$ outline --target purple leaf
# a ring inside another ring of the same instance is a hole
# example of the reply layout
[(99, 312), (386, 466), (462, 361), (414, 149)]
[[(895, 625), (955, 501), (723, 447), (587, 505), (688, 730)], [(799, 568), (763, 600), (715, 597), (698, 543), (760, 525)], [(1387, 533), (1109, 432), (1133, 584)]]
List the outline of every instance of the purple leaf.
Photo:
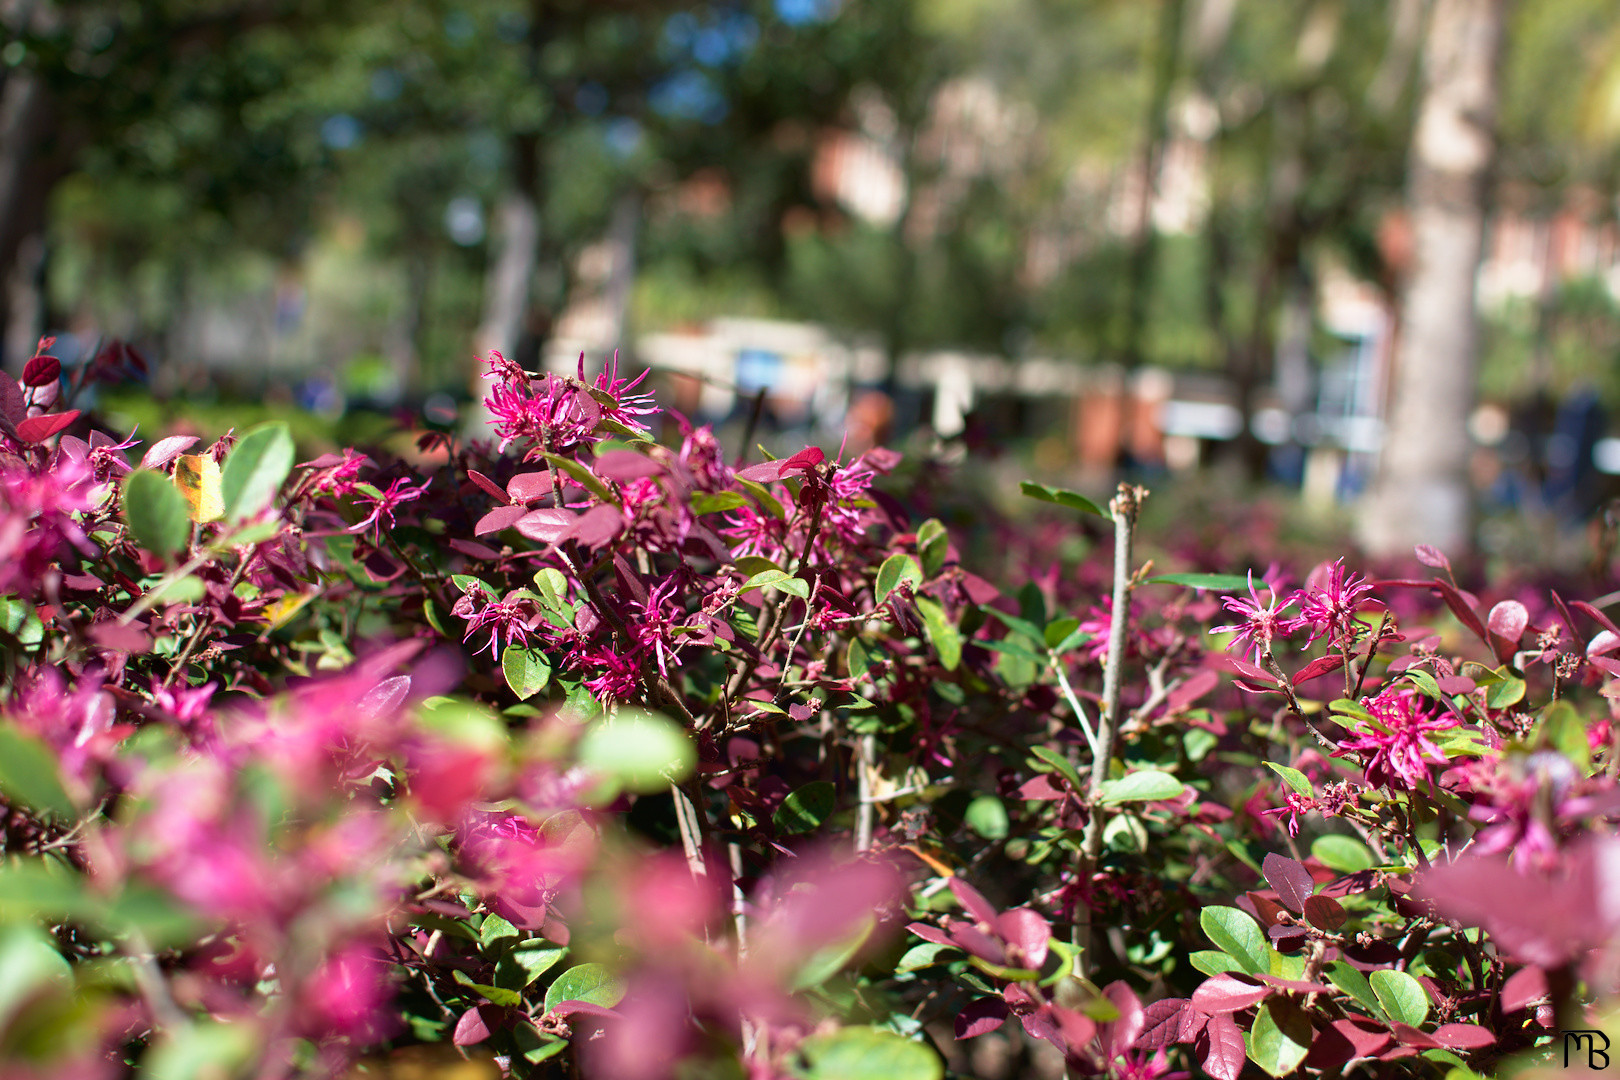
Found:
[(1289, 979), (1278, 976), (1268, 975), (1256, 975), (1255, 977), (1270, 987), (1285, 990), (1303, 993), (1322, 992), (1331, 992), (1334, 987), (1318, 982)]
[(1239, 1011), (1265, 998), (1271, 992), (1268, 987), (1247, 982), (1231, 974), (1221, 974), (1210, 977), (1194, 991), (1190, 1006), (1202, 1013), (1210, 1015)]
[(645, 455), (629, 450), (609, 450), (598, 458), (594, 466), (594, 472), (601, 478), (620, 483), (625, 483), (636, 479), (657, 475), (664, 471), (663, 466)]
[(1266, 880), (1278, 894), (1282, 902), (1296, 914), (1303, 913), (1306, 900), (1314, 893), (1315, 883), (1309, 871), (1298, 861), (1277, 853), (1267, 854), (1262, 863), (1262, 872)]
[(1441, 674), (1437, 676), (1437, 684), (1442, 692), (1448, 695), (1469, 694), (1477, 690), (1477, 685), (1472, 679), (1465, 676)]
[(1046, 959), (1051, 933), (1049, 924), (1041, 915), (1029, 908), (1017, 908), (1001, 914), (995, 924), (1000, 936), (1010, 944), (1022, 951), (1026, 961), (1023, 966), (1033, 969), (1039, 969)]
[(1512, 657), (1529, 624), (1529, 613), (1523, 604), (1516, 600), (1504, 600), (1495, 605), (1490, 611), (1487, 622), (1491, 643), (1499, 661), (1506, 661)]
[(1246, 1048), (1242, 1031), (1230, 1015), (1223, 1013), (1210, 1018), (1203, 1031), (1195, 1041), (1195, 1050), (1202, 1068), (1215, 1080), (1238, 1080), (1246, 1058)]
[(1540, 967), (1528, 966), (1510, 976), (1503, 985), (1501, 992), (1501, 1006), (1504, 1012), (1515, 1012), (1548, 997), (1548, 986), (1545, 972)]
[(941, 930), (926, 923), (914, 922), (907, 926), (908, 931), (918, 937), (930, 943), (956, 948), (960, 948), (957, 942)]
[(550, 472), (540, 471), (519, 474), (511, 478), (507, 485), (506, 491), (512, 502), (523, 504), (533, 503), (552, 491), (552, 478)]
[(1414, 549), (1414, 555), (1419, 562), (1429, 567), (1446, 570), (1449, 574), (1451, 569), (1448, 558), (1438, 548), (1425, 544), (1418, 544)]
[(1466, 1050), (1479, 1048), (1493, 1044), (1496, 1040), (1493, 1034), (1481, 1026), (1471, 1023), (1449, 1023), (1438, 1026), (1430, 1035), (1439, 1045), (1452, 1049)]
[(1333, 1070), (1354, 1059), (1373, 1056), (1391, 1042), (1388, 1031), (1363, 1018), (1335, 1020), (1315, 1030), (1309, 1052), (1304, 1063), (1307, 1067), (1328, 1071)]
[(164, 438), (153, 444), (142, 457), (141, 468), (159, 469), (176, 459), (199, 440), (196, 436), (177, 435)]
[(151, 647), (151, 639), (140, 625), (125, 625), (111, 619), (92, 625), (89, 630), (90, 637), (100, 646), (111, 651), (138, 654), (146, 652)]
[(468, 469), (468, 478), (472, 483), (496, 499), (503, 505), (509, 504), (512, 500), (504, 490), (492, 479), (477, 470)]
[(949, 887), (963, 907), (977, 922), (993, 927), (997, 922), (998, 912), (978, 890), (958, 877), (952, 877), (949, 882)]
[(1172, 688), (1166, 698), (1166, 707), (1168, 712), (1175, 713), (1190, 706), (1196, 700), (1217, 687), (1220, 677), (1213, 671), (1205, 670), (1190, 675)]
[(544, 543), (555, 543), (569, 533), (578, 517), (573, 511), (561, 508), (547, 508), (531, 511), (517, 520), (514, 525), (518, 532), (529, 539)]
[(512, 527), (530, 513), (525, 507), (514, 505), (504, 505), (496, 507), (484, 515), (475, 526), (475, 535), (482, 536), (500, 532)]
[(1450, 583), (1437, 578), (1430, 583), (1431, 587), (1438, 591), (1449, 607), (1458, 618), (1467, 627), (1483, 642), (1489, 643), (1488, 634), (1484, 625), (1480, 620), (1470, 601)]
[(1441, 1044), (1426, 1033), (1410, 1025), (1395, 1021), (1391, 1026), (1391, 1031), (1400, 1043), (1422, 1049), (1431, 1049), (1438, 1048)]
[(618, 1018), (621, 1014), (614, 1009), (590, 1002), (571, 999), (558, 1003), (547, 1015), (565, 1018), (580, 1014), (604, 1018)]
[(35, 387), (45, 386), (57, 382), (60, 376), (61, 366), (58, 357), (47, 355), (36, 355), (25, 364), (22, 379), (24, 385)]
[(786, 473), (795, 471), (808, 473), (818, 464), (825, 460), (825, 455), (821, 448), (816, 446), (810, 446), (791, 456), (781, 463), (782, 467), (781, 472)]
[(494, 1030), (501, 1029), (501, 1008), (488, 1004), (481, 1004), (468, 1009), (462, 1015), (455, 1026), (452, 1043), (457, 1046), (469, 1046), (478, 1044), (488, 1039)]
[(1116, 981), (1103, 988), (1103, 994), (1118, 1010), (1120, 1016), (1106, 1025), (1103, 1049), (1106, 1058), (1110, 1060), (1130, 1050), (1143, 1030), (1145, 1023), (1142, 1007), (1136, 994), (1122, 981)]
[(1602, 611), (1590, 603), (1583, 601), (1572, 601), (1571, 606), (1585, 614), (1599, 624), (1603, 629), (1620, 638), (1620, 628)]
[(739, 478), (760, 483), (767, 483), (779, 480), (782, 474), (784, 462), (778, 460), (758, 463), (737, 471), (735, 475)]
[(1303, 927), (1295, 925), (1285, 925), (1279, 924), (1269, 928), (1267, 932), (1268, 939), (1279, 952), (1292, 953), (1302, 947), (1309, 935), (1308, 931)]
[(1252, 663), (1233, 656), (1220, 655), (1211, 657), (1208, 662), (1210, 666), (1220, 668), (1253, 682), (1270, 687), (1279, 685), (1275, 677)]
[(397, 712), (407, 698), (411, 684), (411, 678), (407, 675), (398, 675), (383, 680), (366, 692), (357, 704), (356, 711), (364, 719), (369, 720), (389, 716)]
[(1005, 1000), (993, 997), (985, 997), (972, 1001), (954, 1017), (955, 1036), (957, 1040), (971, 1039), (995, 1030), (1001, 1027), (1009, 1013)]

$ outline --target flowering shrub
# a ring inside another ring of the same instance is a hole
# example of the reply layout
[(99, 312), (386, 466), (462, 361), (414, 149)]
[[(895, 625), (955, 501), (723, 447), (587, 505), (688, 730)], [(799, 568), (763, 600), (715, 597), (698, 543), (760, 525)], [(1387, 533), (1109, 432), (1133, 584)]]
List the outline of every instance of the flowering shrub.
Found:
[[(1434, 577), (1375, 579), (1338, 559), (1290, 588), (1283, 571), (1156, 574), (1132, 554), (1144, 490), (1125, 485), (1105, 509), (1072, 492), (1026, 483), (1025, 494), (1113, 532), (1111, 561), (1014, 583), (1001, 567), (964, 567), (960, 537), (882, 490), (899, 456), (877, 449), (847, 461), (816, 448), (745, 465), (617, 372), (535, 375), (490, 356), (492, 443), (421, 434), (419, 466), (355, 448), (301, 462), (285, 428), (272, 424), (199, 448), (196, 438), (120, 439), (86, 426), (46, 342), (19, 382), (0, 377), (0, 1051), (9, 1077), (361, 1075), (453, 1064), (486, 1076), (913, 1078), (1055, 1072), (1128, 1078), (1336, 1073), (1350, 1067), (1464, 1077), (1547, 1057), (1560, 1031), (1607, 1024), (1620, 980), (1615, 893), (1620, 630), (1599, 607), (1553, 594), (1504, 597), (1486, 611), (1434, 549), (1418, 549)], [(1000, 1041), (1001, 1065), (974, 1047)]]

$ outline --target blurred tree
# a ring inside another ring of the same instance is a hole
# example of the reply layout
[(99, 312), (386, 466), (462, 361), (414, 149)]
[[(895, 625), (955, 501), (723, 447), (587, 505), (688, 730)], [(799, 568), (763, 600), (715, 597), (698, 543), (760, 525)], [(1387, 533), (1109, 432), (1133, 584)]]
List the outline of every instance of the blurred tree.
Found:
[(1414, 262), (1404, 290), (1390, 414), (1375, 481), (1357, 519), (1361, 541), (1376, 555), (1404, 554), (1422, 542), (1455, 551), (1472, 546), (1468, 419), (1474, 401), (1477, 339), (1476, 276), (1483, 248), (1487, 175), (1493, 156), (1498, 64), (1505, 14), (1505, 0), (1436, 0), (1425, 42), (1423, 91), (1409, 166), (1408, 200), (1414, 236)]

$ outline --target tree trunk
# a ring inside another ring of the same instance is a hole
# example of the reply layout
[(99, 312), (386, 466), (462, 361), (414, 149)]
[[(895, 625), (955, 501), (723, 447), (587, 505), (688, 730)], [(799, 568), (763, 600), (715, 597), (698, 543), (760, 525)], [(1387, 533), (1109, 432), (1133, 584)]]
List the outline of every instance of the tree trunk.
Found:
[(1474, 401), (1477, 340), (1475, 283), (1483, 246), (1486, 183), (1493, 154), (1498, 61), (1506, 0), (1436, 0), (1424, 48), (1424, 85), (1409, 167), (1408, 198), (1415, 239), (1415, 259), (1403, 293), (1389, 417), (1375, 479), (1358, 520), (1359, 537), (1370, 553), (1387, 556), (1409, 552), (1414, 544), (1428, 543), (1457, 553), (1471, 545), (1470, 441), (1466, 424)]
[(13, 71), (0, 86), (0, 350), (0, 367), (18, 370), (26, 358), (34, 353), (34, 340), (41, 331), (42, 296), (37, 289), (43, 257), (45, 214), (49, 191), (64, 171), (44, 145), (53, 128), (51, 98), (42, 81), (31, 72)]
[(514, 180), (498, 207), (493, 225), (495, 256), (485, 281), (484, 315), (478, 331), (478, 354), (480, 359), (492, 349), (511, 354), (521, 335), (529, 303), (530, 289), (538, 263), (541, 234), (536, 141), (531, 135), (513, 138)]

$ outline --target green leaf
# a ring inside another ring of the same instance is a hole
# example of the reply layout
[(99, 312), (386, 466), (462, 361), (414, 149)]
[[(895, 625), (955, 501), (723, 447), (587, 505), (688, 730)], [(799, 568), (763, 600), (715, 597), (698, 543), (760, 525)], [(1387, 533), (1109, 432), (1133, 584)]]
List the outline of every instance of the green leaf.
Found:
[(1271, 1076), (1280, 1078), (1294, 1072), (1309, 1051), (1312, 1029), (1309, 1019), (1298, 1005), (1286, 998), (1274, 997), (1263, 1003), (1250, 1030), (1247, 1049), (1249, 1057)]
[(1493, 709), (1508, 708), (1519, 703), (1526, 696), (1526, 683), (1524, 679), (1511, 676), (1487, 688), (1486, 697), (1487, 705)]
[(1109, 805), (1132, 801), (1155, 801), (1174, 798), (1182, 794), (1184, 787), (1183, 783), (1170, 774), (1157, 770), (1145, 769), (1133, 772), (1117, 780), (1108, 781), (1102, 785), (1100, 801), (1105, 805)]
[(614, 719), (596, 725), (582, 739), (579, 746), (579, 759), (581, 763), (614, 780), (625, 789), (642, 793), (658, 791), (688, 775), (696, 764), (696, 750), (688, 733), (670, 719), (653, 712), (628, 707), (620, 710)]
[(1404, 1023), (1418, 1028), (1428, 1016), (1430, 1000), (1418, 980), (1406, 972), (1392, 969), (1379, 969), (1371, 973), (1368, 980), (1372, 991), (1386, 1018), (1393, 1023)]
[(1033, 622), (1016, 616), (1009, 615), (994, 608), (981, 606), (982, 610), (988, 615), (996, 618), (1012, 630), (1036, 642), (1044, 643), (1044, 631)]
[(846, 655), (846, 663), (848, 671), (852, 679), (861, 679), (866, 677), (870, 670), (870, 660), (868, 651), (858, 638), (852, 638), (849, 644)]
[(1215, 945), (1238, 962), (1247, 974), (1268, 974), (1270, 965), (1268, 948), (1263, 934), (1254, 919), (1240, 909), (1222, 906), (1206, 906), (1200, 913), (1200, 924), (1206, 934)]
[(1314, 790), (1308, 778), (1300, 771), (1292, 767), (1267, 761), (1264, 764), (1273, 771), (1286, 783), (1289, 788), (1302, 797), (1309, 799), (1314, 797)]
[(1311, 854), (1326, 867), (1344, 873), (1354, 873), (1377, 865), (1377, 861), (1364, 844), (1353, 838), (1339, 834), (1328, 834), (1316, 838), (1311, 844)]
[(1381, 1016), (1383, 1011), (1365, 975), (1344, 960), (1334, 960), (1326, 969), (1327, 976), (1332, 985), (1357, 1002), (1373, 1016)]
[(620, 501), (597, 476), (582, 464), (572, 459), (547, 452), (541, 455), (548, 463), (567, 474), (571, 479), (590, 492), (601, 502), (619, 505)]
[(914, 590), (923, 580), (922, 571), (913, 558), (905, 554), (898, 553), (888, 557), (881, 565), (875, 579), (875, 602), (880, 604), (903, 582), (910, 582)]
[(60, 781), (56, 763), (56, 755), (42, 741), (8, 724), (0, 727), (0, 791), (10, 800), (20, 803), (37, 812), (52, 815), (62, 822), (72, 821), (77, 815), (76, 808)]
[(487, 753), (499, 752), (508, 745), (510, 737), (505, 723), (487, 711), (472, 703), (457, 698), (440, 698), (426, 700), (418, 713), (422, 727), (453, 745)]
[(501, 916), (492, 913), (486, 916), (479, 930), (479, 939), (482, 950), (488, 952), (495, 948), (503, 948), (507, 942), (515, 942), (520, 938), (520, 933), (515, 926)]
[(1245, 591), (1248, 586), (1248, 578), (1244, 575), (1209, 573), (1173, 573), (1146, 578), (1145, 584), (1171, 584), (1194, 588), (1230, 592)]
[(980, 794), (970, 802), (963, 816), (965, 823), (982, 837), (989, 840), (999, 840), (1008, 837), (1010, 824), (1005, 806), (999, 798), (990, 794)]
[(791, 835), (813, 831), (834, 811), (836, 804), (836, 787), (829, 781), (813, 781), (796, 789), (785, 798), (773, 815), (773, 822), (778, 831)]
[(43, 932), (30, 925), (13, 923), (0, 927), (0, 1031), (4, 1028), (15, 1013), (37, 994), (52, 988), (69, 993), (73, 987), (73, 970)]
[(780, 502), (775, 498), (765, 486), (755, 481), (740, 478), (735, 478), (735, 482), (757, 501), (762, 508), (772, 516), (785, 521), (788, 514)]
[(560, 611), (572, 614), (568, 598), (568, 589), (567, 580), (561, 571), (547, 567), (536, 572), (533, 579), (543, 606), (554, 611)]
[(190, 537), (192, 524), (184, 497), (164, 474), (150, 469), (134, 469), (125, 479), (122, 492), (122, 513), (137, 543), (147, 551), (166, 558), (185, 547)]
[(286, 424), (275, 422), (256, 427), (241, 437), (224, 461), (221, 478), (221, 492), (225, 521), (235, 522), (257, 514), (271, 504), (294, 464), (295, 446)]
[(914, 602), (923, 619), (925, 633), (937, 652), (943, 667), (948, 671), (954, 671), (960, 663), (962, 648), (962, 640), (958, 629), (948, 618), (942, 606), (937, 602), (925, 596), (917, 596)]
[(260, 1032), (254, 1025), (218, 1023), (204, 1020), (165, 1031), (140, 1061), (140, 1075), (155, 1080), (211, 1080), (238, 1075), (239, 1070), (260, 1047)]
[(625, 982), (604, 965), (597, 963), (587, 963), (572, 967), (560, 975), (547, 990), (544, 1001), (544, 1010), (549, 1013), (564, 1001), (581, 1001), (609, 1008), (619, 1003), (626, 991)]
[(1028, 481), (1021, 481), (1020, 490), (1023, 495), (1045, 502), (1056, 504), (1111, 520), (1111, 514), (1080, 494), (1070, 490), (1045, 486)]
[(745, 592), (758, 588), (775, 588), (807, 600), (810, 593), (810, 583), (781, 569), (775, 567), (758, 572), (745, 581), (739, 592)]
[(1585, 720), (1579, 712), (1566, 701), (1559, 701), (1548, 706), (1543, 712), (1537, 730), (1531, 737), (1535, 743), (1549, 746), (1570, 760), (1584, 777), (1591, 771), (1591, 760)]
[(502, 654), (502, 670), (508, 686), (520, 700), (525, 700), (546, 687), (552, 671), (549, 659), (540, 649), (513, 644), (506, 647)]
[(807, 959), (789, 985), (789, 991), (795, 993), (818, 986), (845, 968), (868, 939), (876, 925), (875, 919), (869, 915), (862, 918), (853, 930), (842, 938), (818, 949)]
[(530, 939), (519, 942), (501, 956), (496, 965), (496, 983), (500, 986), (521, 991), (531, 985), (566, 956), (568, 949), (540, 939)]
[(885, 1030), (871, 1027), (846, 1027), (830, 1033), (815, 1035), (805, 1040), (800, 1048), (808, 1068), (803, 1074), (804, 1080), (944, 1080), (944, 1065), (940, 1058), (926, 1046)]
[(455, 969), (452, 974), (456, 982), (474, 991), (491, 1003), (499, 1006), (510, 1007), (521, 1004), (522, 996), (517, 990), (489, 984), (478, 983), (460, 969)]
[(1087, 786), (1082, 780), (1076, 768), (1061, 753), (1044, 746), (1033, 746), (1030, 751), (1033, 756), (1056, 771), (1066, 779), (1075, 793), (1082, 794), (1087, 791)]
[(701, 515), (732, 510), (748, 504), (748, 497), (732, 490), (713, 493), (695, 491), (688, 502), (694, 514)]
[(916, 545), (922, 570), (926, 578), (933, 578), (943, 568), (949, 545), (948, 535), (944, 526), (939, 520), (931, 518), (918, 527)]
[(940, 962), (940, 953), (954, 953), (958, 951), (952, 946), (931, 942), (926, 942), (909, 948), (900, 959), (895, 968), (896, 973), (902, 974), (935, 965)]
[(1216, 950), (1201, 950), (1193, 952), (1189, 955), (1189, 962), (1194, 969), (1208, 976), (1230, 972), (1247, 973), (1247, 970), (1241, 962), (1224, 952)]

